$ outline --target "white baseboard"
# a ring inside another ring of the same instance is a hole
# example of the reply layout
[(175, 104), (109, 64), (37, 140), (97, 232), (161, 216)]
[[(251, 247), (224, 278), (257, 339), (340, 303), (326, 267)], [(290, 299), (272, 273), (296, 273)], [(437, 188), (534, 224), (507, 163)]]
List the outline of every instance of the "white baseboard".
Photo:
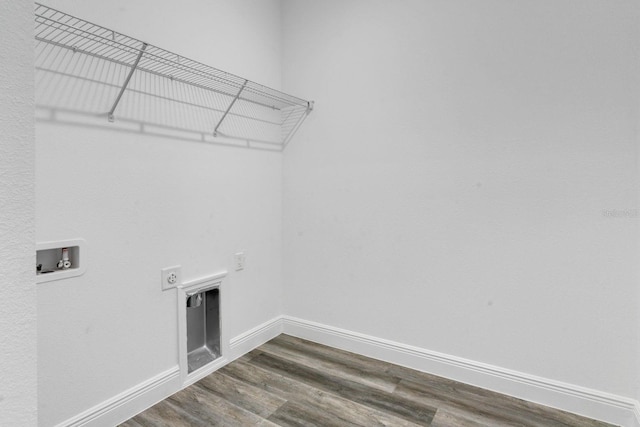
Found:
[(555, 408), (618, 425), (632, 427), (640, 427), (640, 403), (633, 399), (558, 381), (540, 377), (462, 358), (407, 345), (334, 327), (287, 316), (282, 316), (282, 331), (290, 335), (415, 369)]
[(125, 391), (87, 410), (80, 414), (61, 423), (56, 427), (93, 427), (117, 425), (174, 393), (181, 387), (179, 366), (176, 366)]
[(230, 344), (230, 360), (234, 360), (256, 348), (282, 333), (282, 316), (278, 316), (246, 332), (231, 339)]
[(56, 427), (100, 427), (117, 425), (159, 402), (192, 383), (213, 372), (232, 360), (243, 355), (280, 334), (282, 330), (282, 317), (276, 317), (230, 340), (230, 355), (226, 358), (221, 358), (210, 365), (196, 372), (187, 378), (186, 383), (182, 380), (180, 368), (178, 365), (125, 391), (57, 425)]

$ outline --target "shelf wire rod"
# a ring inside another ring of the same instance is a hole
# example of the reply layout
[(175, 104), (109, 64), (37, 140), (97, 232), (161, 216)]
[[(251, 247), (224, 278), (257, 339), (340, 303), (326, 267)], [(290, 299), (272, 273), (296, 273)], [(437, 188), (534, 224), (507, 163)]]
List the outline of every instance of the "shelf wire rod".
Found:
[(134, 52), (121, 51), (122, 53), (118, 54), (118, 57), (109, 57), (100, 53), (96, 53), (67, 43), (63, 43), (57, 40), (54, 40), (42, 37), (36, 37), (36, 40), (44, 42), (61, 47), (68, 49), (74, 52), (78, 52), (98, 57), (107, 60), (118, 62), (122, 62), (122, 65), (126, 65), (128, 66), (131, 64), (119, 60), (119, 56), (125, 54), (125, 52), (130, 56), (134, 54)]
[[(45, 36), (40, 33), (36, 36), (43, 38), (46, 42), (52, 33), (56, 33), (65, 39), (71, 37), (77, 38), (81, 40), (86, 40), (86, 42), (101, 43), (104, 45), (112, 48), (126, 51), (130, 53), (134, 53), (138, 50), (133, 46), (128, 45), (118, 41), (113, 41), (112, 39), (98, 35), (90, 31), (81, 28), (75, 27), (65, 23), (53, 20), (52, 18), (43, 17), (44, 21), (52, 21), (50, 22), (43, 22), (41, 24), (53, 29)], [(65, 44), (59, 40), (51, 40), (63, 44)]]
[(243, 78), (234, 75), (197, 62), (189, 59), (183, 58), (185, 60), (176, 64), (182, 69), (185, 69), (190, 72), (204, 76), (204, 77), (219, 81), (226, 85), (238, 87), (244, 82)]
[[(236, 88), (240, 86), (240, 82), (235, 81), (228, 77), (217, 75), (209, 71), (205, 71), (194, 66), (190, 63), (177, 63), (175, 60), (162, 56), (158, 53), (150, 52), (146, 58), (151, 64), (155, 63), (159, 64), (168, 65), (173, 67), (188, 74), (194, 75), (220, 82), (221, 83)], [(159, 67), (159, 65), (155, 65), (154, 67)], [(155, 71), (156, 69), (149, 67)], [(160, 50), (158, 47), (156, 50)]]
[(248, 80), (245, 80), (245, 82), (240, 89), (233, 100), (232, 100), (230, 104), (214, 129), (213, 133), (214, 137), (217, 136), (218, 129), (237, 100), (248, 82)]
[(108, 54), (116, 58), (126, 55), (134, 55), (137, 50), (124, 49), (105, 35), (91, 32), (92, 37), (88, 38), (75, 46), (80, 49), (91, 51), (98, 55), (106, 55)]
[(72, 39), (78, 36), (77, 31), (78, 29), (68, 24), (68, 20), (64, 22), (54, 20), (54, 18), (44, 17), (40, 19), (36, 18), (36, 22), (38, 23), (38, 27), (42, 27), (41, 31), (37, 32), (36, 37), (41, 37), (47, 39), (55, 39), (60, 42), (64, 42), (64, 40)]
[[(224, 87), (223, 91), (228, 94), (228, 86), (236, 87), (237, 83), (231, 79), (220, 76), (221, 73), (211, 73), (210, 70), (206, 71), (202, 70), (201, 67), (196, 67), (175, 61), (174, 59), (168, 59), (156, 54), (146, 54), (143, 68), (148, 71), (157, 72), (162, 75), (167, 75), (166, 69), (176, 67), (179, 71), (170, 75), (182, 77), (188, 82), (203, 83), (203, 85), (220, 88), (220, 84)], [(89, 34), (80, 46), (77, 45), (70, 48), (77, 50), (82, 50), (88, 53), (106, 57), (109, 55), (110, 59), (119, 60), (124, 56), (133, 55), (132, 47), (114, 41), (100, 34), (95, 34), (90, 32), (83, 28), (74, 28), (69, 29), (73, 36), (81, 37), (77, 30)], [(248, 91), (255, 94), (260, 97), (271, 98), (283, 101), (283, 97), (276, 97), (265, 92), (258, 92), (253, 88), (246, 87)], [(263, 104), (263, 102), (247, 99), (247, 100)], [(102, 44), (102, 47), (95, 48), (96, 44)], [(60, 43), (60, 40), (54, 40), (54, 42)], [(69, 40), (65, 36), (63, 40)], [(62, 44), (71, 44), (67, 42)], [(154, 62), (158, 64), (154, 66)], [(195, 70), (195, 76), (193, 76)]]
[(142, 56), (148, 44), (143, 43), (135, 62), (132, 67), (113, 105), (111, 109), (108, 114), (108, 120), (113, 123), (114, 120), (114, 112), (132, 76), (135, 71)]
[(89, 51), (93, 51), (97, 55), (110, 56), (116, 59), (126, 56), (132, 55), (132, 53), (128, 53), (122, 50), (118, 50), (114, 47), (107, 43), (103, 43), (99, 40), (87, 40), (85, 43), (77, 45), (77, 48)]
[[(166, 58), (164, 52), (160, 52), (158, 53), (151, 53), (149, 58), (160, 64), (166, 64), (177, 70), (177, 74), (183, 75), (185, 74), (195, 76), (218, 83), (235, 88), (241, 87), (243, 80), (233, 75), (226, 73), (222, 73), (215, 69), (210, 67), (204, 69), (199, 63), (190, 60), (177, 63), (174, 59)], [(160, 51), (160, 49), (156, 47), (156, 51)]]
[(66, 23), (70, 20), (66, 20), (65, 22), (52, 20), (55, 18), (51, 18), (52, 22), (42, 22), (45, 26), (43, 33), (48, 30), (48, 32), (42, 35), (48, 38), (54, 38), (58, 39), (62, 38), (62, 42), (66, 39), (71, 39), (74, 37), (74, 33), (65, 31), (64, 27), (71, 27)]
[[(263, 100), (262, 102), (252, 101), (247, 96), (245, 99), (255, 103), (268, 105), (271, 108), (277, 109), (281, 109), (282, 107), (279, 108), (274, 104), (282, 106), (299, 105), (306, 105), (306, 101), (301, 100), (296, 102), (284, 97), (273, 93), (263, 92), (248, 87), (245, 91), (246, 94), (248, 92), (254, 95), (254, 99), (259, 98)], [(269, 104), (265, 104), (269, 101), (276, 101)]]
[[(71, 28), (75, 28), (86, 34), (92, 34), (98, 37), (105, 38), (100, 34), (95, 32), (94, 26), (86, 22), (77, 21), (77, 22), (70, 23), (71, 20), (67, 20), (69, 21), (64, 22), (67, 26)], [(80, 38), (80, 42), (84, 41), (77, 32), (74, 36)], [(87, 44), (90, 40), (86, 40)]]
[[(71, 46), (52, 40), (39, 37), (35, 37), (38, 41), (73, 51), (92, 56), (124, 66), (129, 67), (131, 66), (129, 62), (111, 57), (96, 54), (92, 52), (80, 49), (75, 49)], [(231, 97), (234, 95), (224, 90), (217, 89), (207, 85), (199, 84), (189, 80), (176, 78), (174, 76), (174, 81), (179, 81), (185, 84), (187, 84), (223, 95)], [(158, 73), (146, 67), (138, 66), (139, 70), (162, 77), (169, 78), (164, 74)], [(263, 103), (256, 100), (241, 98), (240, 99), (269, 108), (273, 108), (273, 106), (268, 104)]]
[[(43, 40), (58, 39), (66, 33), (62, 32), (57, 26), (46, 24), (42, 24), (44, 25), (41, 31), (35, 34), (36, 39), (42, 38)], [(66, 37), (70, 37), (70, 33), (69, 35)]]
[(131, 61), (126, 61), (115, 58), (102, 55), (96, 54), (92, 52), (80, 49), (75, 48), (66, 44), (60, 43), (56, 41), (40, 38), (37, 37), (36, 40), (42, 42), (55, 46), (66, 49), (75, 53), (77, 52), (82, 54), (96, 57), (103, 60), (112, 62), (123, 66), (130, 67), (131, 65)]
[[(194, 77), (188, 70), (181, 70), (180, 72), (172, 74), (174, 81), (178, 81), (218, 93), (231, 97), (235, 97), (234, 93), (229, 91), (230, 88), (235, 88), (239, 86), (218, 82), (211, 82), (211, 77), (207, 75), (198, 75), (198, 77)], [(157, 71), (157, 67), (147, 66), (147, 54), (145, 54), (145, 61), (138, 68), (143, 71), (161, 76), (161, 77), (170, 78), (169, 75)], [(253, 99), (248, 99), (241, 97), (240, 99), (260, 105), (269, 108), (273, 108), (273, 106)]]
[(176, 73), (174, 68), (170, 64), (166, 64), (162, 63), (162, 64), (158, 66), (154, 66), (150, 59), (147, 55), (141, 67), (148, 69), (153, 69), (157, 73), (161, 75), (165, 75), (167, 78), (172, 79), (176, 77), (179, 73)]

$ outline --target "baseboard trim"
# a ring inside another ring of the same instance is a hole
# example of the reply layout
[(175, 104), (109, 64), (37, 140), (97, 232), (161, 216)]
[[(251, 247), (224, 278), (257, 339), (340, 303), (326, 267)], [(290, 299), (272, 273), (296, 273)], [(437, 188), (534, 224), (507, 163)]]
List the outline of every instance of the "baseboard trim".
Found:
[(130, 418), (132, 414), (136, 414), (171, 395), (181, 387), (179, 366), (176, 366), (157, 375), (89, 409), (84, 412), (57, 425), (56, 427), (95, 427), (109, 425), (116, 425)]
[(168, 397), (190, 384), (213, 372), (226, 364), (230, 361), (245, 354), (282, 333), (282, 317), (278, 316), (251, 329), (230, 340), (229, 353), (228, 357), (221, 358), (205, 368), (195, 373), (183, 383), (181, 376), (180, 366), (176, 366), (149, 379), (59, 424), (55, 427), (96, 427), (108, 425), (117, 425)]
[(230, 344), (230, 360), (234, 360), (256, 348), (282, 333), (282, 316), (277, 316), (231, 339)]
[(640, 403), (633, 399), (520, 372), (399, 343), (322, 324), (288, 316), (282, 316), (282, 329), (284, 333), (400, 365), (452, 379), (526, 400), (622, 426), (640, 427)]

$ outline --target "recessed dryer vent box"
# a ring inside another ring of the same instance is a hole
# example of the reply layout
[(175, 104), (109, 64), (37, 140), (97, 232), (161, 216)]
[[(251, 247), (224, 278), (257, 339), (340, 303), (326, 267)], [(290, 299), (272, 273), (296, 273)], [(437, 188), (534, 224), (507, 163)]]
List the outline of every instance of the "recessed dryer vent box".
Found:
[(85, 269), (84, 260), (84, 252), (85, 242), (81, 239), (76, 239), (72, 240), (58, 241), (36, 243), (36, 266), (34, 266), (36, 273), (36, 282), (39, 283), (70, 278), (84, 274)]
[(182, 380), (185, 386), (195, 382), (227, 363), (228, 345), (222, 322), (222, 295), (221, 284), (227, 273), (226, 271), (185, 283), (178, 287), (179, 341), (179, 354)]

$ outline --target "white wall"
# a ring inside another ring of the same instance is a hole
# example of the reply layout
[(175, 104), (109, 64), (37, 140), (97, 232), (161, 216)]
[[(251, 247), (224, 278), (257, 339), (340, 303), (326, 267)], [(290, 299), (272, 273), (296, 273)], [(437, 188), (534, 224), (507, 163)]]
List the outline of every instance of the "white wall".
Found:
[[(86, 274), (77, 278), (40, 284), (38, 288), (39, 375), (40, 425), (47, 426), (62, 422), (178, 364), (176, 292), (160, 292), (160, 268), (180, 263), (185, 281), (228, 268), (230, 276), (224, 281), (226, 305), (224, 323), (229, 339), (281, 314), (282, 158), (279, 154), (74, 126), (38, 123), (36, 129), (37, 160), (36, 165), (36, 241), (82, 238), (86, 240)], [(179, 2), (50, 0), (50, 6), (115, 29), (167, 49), (273, 87), (281, 86), (281, 41), (280, 2), (276, 1), (209, 1), (187, 0)], [(232, 271), (232, 256), (238, 250), (245, 250), (247, 266), (243, 272)]]
[(568, 1), (336, 1), (286, 1), (284, 5), (284, 89), (316, 100), (316, 108), (285, 153), (284, 165), (284, 241), (285, 313), (296, 317), (526, 373), (630, 397), (637, 397), (638, 365), (638, 218), (604, 216), (603, 210), (638, 209), (637, 131), (639, 78), (638, 2)]
[(34, 222), (34, 162), (33, 95), (32, 5), (28, 2), (14, 2), (2, 1), (0, 5), (0, 27), (2, 31), (0, 42), (0, 97), (0, 160), (0, 263), (3, 273), (0, 277), (0, 337), (0, 424), (8, 426), (35, 426), (37, 421), (36, 358), (36, 308)]

